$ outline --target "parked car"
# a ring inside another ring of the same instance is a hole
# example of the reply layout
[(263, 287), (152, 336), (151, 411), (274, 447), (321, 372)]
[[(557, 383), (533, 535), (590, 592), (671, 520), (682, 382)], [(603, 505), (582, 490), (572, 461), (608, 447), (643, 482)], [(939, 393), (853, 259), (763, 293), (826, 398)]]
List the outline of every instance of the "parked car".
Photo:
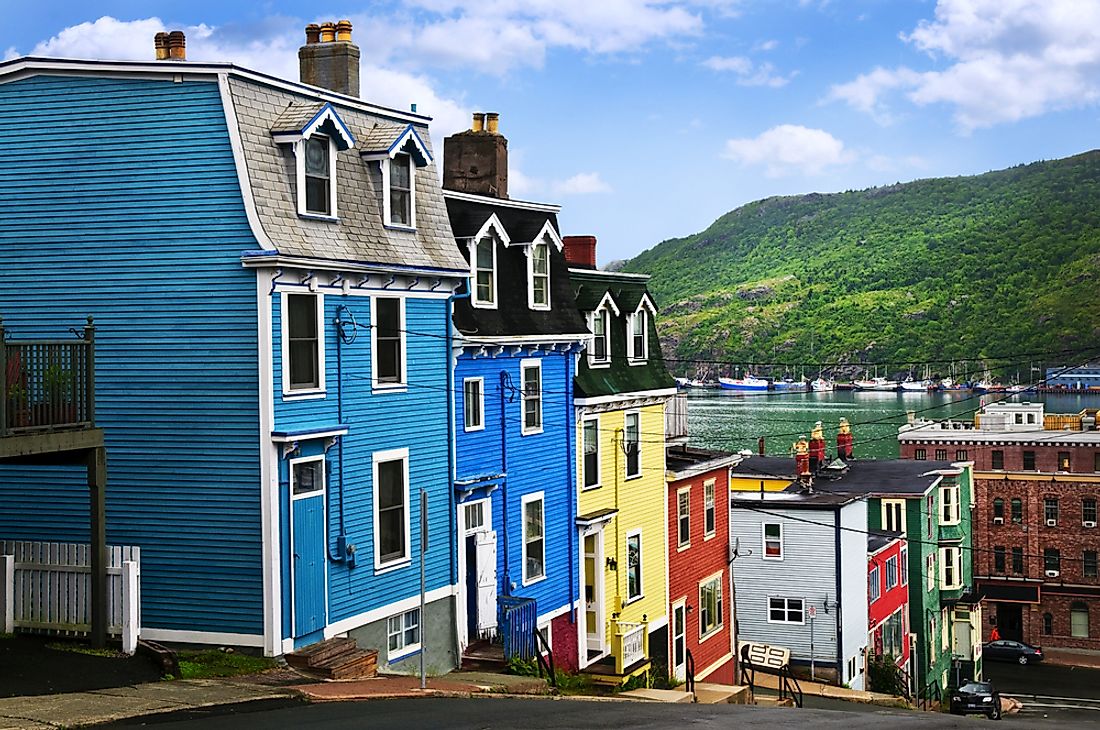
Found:
[(983, 645), (983, 655), (986, 659), (995, 660), (1012, 661), (1024, 665), (1034, 662), (1038, 662), (1043, 660), (1042, 648), (1032, 646), (1021, 642), (1010, 640), (996, 640)]
[(1001, 720), (1001, 700), (999, 692), (995, 690), (990, 682), (967, 681), (960, 687), (952, 691), (950, 698), (950, 709), (953, 714), (961, 715), (970, 714), (983, 714), (994, 720)]

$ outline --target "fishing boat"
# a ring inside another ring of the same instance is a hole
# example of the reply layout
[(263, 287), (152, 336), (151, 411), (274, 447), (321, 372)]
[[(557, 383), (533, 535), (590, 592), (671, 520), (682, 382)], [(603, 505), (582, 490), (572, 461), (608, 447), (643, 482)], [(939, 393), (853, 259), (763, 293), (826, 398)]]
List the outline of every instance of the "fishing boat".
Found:
[(1005, 385), (991, 381), (988, 379), (984, 379), (973, 385), (973, 391), (984, 393), (990, 393), (1005, 392), (1007, 389)]
[(719, 378), (719, 385), (724, 389), (740, 391), (765, 392), (769, 390), (770, 382), (766, 379), (758, 378), (748, 374), (741, 378)]
[(900, 384), (900, 389), (904, 392), (927, 392), (934, 389), (934, 383), (930, 380), (915, 380), (911, 378), (908, 378)]
[(970, 384), (963, 382), (957, 382), (950, 378), (945, 378), (940, 381), (940, 390), (947, 391), (962, 392), (971, 390)]
[(819, 377), (810, 383), (810, 387), (813, 392), (832, 392), (835, 388), (834, 383), (821, 377)]
[(805, 392), (809, 390), (809, 384), (804, 380), (794, 380), (790, 378), (785, 378), (781, 380), (774, 381), (773, 388), (776, 390), (791, 392)]
[(890, 380), (883, 377), (875, 377), (871, 379), (855, 380), (854, 383), (856, 390), (879, 391), (896, 391), (899, 385), (898, 381)]
[(683, 377), (674, 377), (675, 382), (677, 389), (685, 389), (690, 387), (690, 379)]

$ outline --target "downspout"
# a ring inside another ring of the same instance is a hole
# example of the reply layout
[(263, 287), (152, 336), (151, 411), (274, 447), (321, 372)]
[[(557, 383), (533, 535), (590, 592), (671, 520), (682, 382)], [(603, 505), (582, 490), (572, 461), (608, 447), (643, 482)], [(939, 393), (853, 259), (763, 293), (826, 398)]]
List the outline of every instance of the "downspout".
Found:
[(841, 508), (837, 507), (835, 512), (836, 526), (834, 541), (836, 576), (836, 629), (838, 678), (841, 685), (844, 684), (843, 632), (842, 613), (842, 571), (841, 548)]
[[(337, 482), (338, 500), (338, 519), (339, 529), (336, 542), (336, 554), (333, 556), (331, 542), (326, 537), (326, 549), (329, 559), (335, 562), (346, 562), (347, 552), (347, 542), (345, 526), (344, 493), (344, 437), (340, 436), (337, 441), (338, 453), (337, 457), (339, 474)], [(343, 334), (340, 316), (341, 311), (347, 311), (347, 306), (342, 304), (336, 308), (334, 324), (336, 331), (337, 371), (337, 421), (342, 427), (344, 423), (343, 410), (342, 385), (343, 381), (342, 368), (342, 356)], [(331, 474), (331, 464), (326, 458), (325, 462), (327, 469), (326, 484)], [(327, 497), (331, 500), (331, 491)]]
[(504, 588), (503, 595), (510, 596), (512, 584), (510, 575), (509, 524), (507, 461), (507, 436), (506, 413), (506, 400), (505, 395), (508, 378), (508, 370), (501, 370), (499, 376), (499, 401), (501, 456), (501, 473), (505, 475), (501, 481), (502, 521), (504, 570), (503, 574)]
[(574, 568), (577, 556), (573, 539), (577, 530), (576, 525), (576, 511), (577, 507), (576, 486), (575, 414), (573, 403), (573, 369), (572, 365), (575, 360), (571, 347), (564, 355), (565, 365), (565, 394), (566, 428), (568, 463), (567, 499), (568, 509), (568, 518), (569, 582), (569, 612), (571, 623), (577, 624), (577, 613), (575, 605), (576, 595), (574, 591), (576, 584)]
[(619, 466), (619, 453), (622, 446), (621, 437), (623, 430), (616, 427), (613, 433), (614, 471), (615, 477), (614, 502), (616, 513), (615, 519), (616, 529), (616, 542), (615, 546), (616, 564), (616, 597), (619, 610), (616, 614), (616, 621), (621, 617), (623, 603), (622, 599), (621, 580), (622, 572), (619, 568), (618, 558), (625, 557), (629, 559), (628, 555), (619, 555), (618, 550), (621, 545), (621, 517), (618, 513), (620, 507), (619, 500), (619, 483), (620, 479)]
[[(454, 377), (457, 364), (453, 354), (453, 314), (454, 302), (459, 299), (467, 298), (471, 295), (467, 292), (462, 294), (454, 293), (447, 298), (447, 305), (445, 309), (445, 335), (448, 406), (447, 420), (448, 426), (448, 502), (450, 511), (449, 524), (457, 519), (457, 506), (454, 483), (457, 477), (457, 464), (455, 394), (455, 384)], [(451, 584), (457, 586), (460, 578), (457, 573), (458, 541), (461, 537), (456, 534), (455, 538), (449, 541)], [(462, 654), (457, 625), (452, 633), (454, 644), (455, 668), (460, 667)], [(454, 616), (458, 617), (458, 607), (454, 606)]]

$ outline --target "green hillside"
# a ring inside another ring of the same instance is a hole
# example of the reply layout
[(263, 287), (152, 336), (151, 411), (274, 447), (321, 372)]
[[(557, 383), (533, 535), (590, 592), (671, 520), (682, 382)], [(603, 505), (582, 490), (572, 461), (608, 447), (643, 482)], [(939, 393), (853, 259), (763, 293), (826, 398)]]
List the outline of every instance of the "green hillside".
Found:
[[(911, 362), (1100, 346), (1100, 150), (1066, 159), (1035, 163), (971, 177), (931, 179), (859, 191), (770, 198), (745, 205), (725, 215), (701, 233), (663, 242), (626, 263), (625, 271), (652, 273), (651, 289), (662, 307), (661, 330), (672, 369), (679, 375), (707, 371), (707, 366), (682, 361), (696, 359), (742, 362), (892, 362), (896, 372)], [(995, 372), (1011, 375), (1022, 365), (990, 362)], [(711, 374), (725, 374), (727, 368), (712, 367)]]

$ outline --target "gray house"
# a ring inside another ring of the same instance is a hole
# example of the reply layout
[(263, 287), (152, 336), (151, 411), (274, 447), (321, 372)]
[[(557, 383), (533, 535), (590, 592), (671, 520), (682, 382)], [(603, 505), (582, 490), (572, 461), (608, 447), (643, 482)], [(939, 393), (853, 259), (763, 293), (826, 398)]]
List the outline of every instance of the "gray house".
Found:
[(813, 668), (818, 679), (832, 679), (856, 689), (865, 688), (864, 659), (867, 643), (868, 610), (867, 589), (867, 504), (861, 496), (810, 492), (733, 493), (731, 500), (730, 538), (737, 551), (733, 569), (736, 586), (736, 605), (739, 641), (789, 649), (792, 664)]

